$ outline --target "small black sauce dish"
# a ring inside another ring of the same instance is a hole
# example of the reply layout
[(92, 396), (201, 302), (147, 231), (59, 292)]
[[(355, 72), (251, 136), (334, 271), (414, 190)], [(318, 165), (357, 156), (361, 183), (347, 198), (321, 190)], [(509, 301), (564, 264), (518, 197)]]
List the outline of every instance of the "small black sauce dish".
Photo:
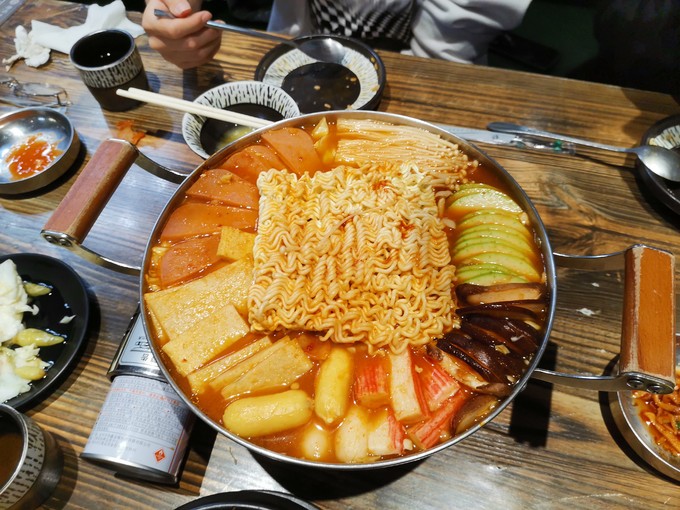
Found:
[[(195, 99), (195, 103), (243, 114), (273, 122), (287, 118), (292, 118), (301, 115), (296, 101), (280, 87), (259, 81), (258, 80), (228, 82), (208, 90)], [(206, 159), (218, 150), (252, 131), (254, 129), (229, 122), (210, 119), (199, 115), (186, 113), (182, 121), (182, 134), (186, 143), (196, 154)]]
[(255, 79), (281, 87), (296, 101), (302, 113), (311, 113), (323, 111), (352, 109), (373, 110), (378, 107), (386, 84), (386, 74), (384, 65), (377, 53), (363, 42), (348, 37), (329, 35), (312, 35), (295, 39), (299, 41), (330, 37), (342, 44), (346, 51), (342, 64), (316, 61), (300, 51), (284, 44), (275, 47), (266, 54), (256, 68)]
[[(253, 129), (230, 122), (223, 121), (215, 119), (206, 119), (200, 132), (200, 143), (204, 150), (209, 154), (213, 154), (223, 147), (252, 131)], [(275, 122), (284, 118), (280, 112), (272, 108), (258, 104), (248, 103), (232, 104), (223, 109), (270, 121)]]

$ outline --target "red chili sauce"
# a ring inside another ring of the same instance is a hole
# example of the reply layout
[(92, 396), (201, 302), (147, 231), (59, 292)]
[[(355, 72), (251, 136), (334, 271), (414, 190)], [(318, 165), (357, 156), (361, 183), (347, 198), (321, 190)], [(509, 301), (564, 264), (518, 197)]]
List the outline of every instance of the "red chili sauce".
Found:
[(49, 141), (37, 134), (38, 135), (31, 135), (21, 142), (13, 146), (5, 158), (7, 164), (11, 175), (14, 180), (18, 180), (27, 178), (37, 174), (44, 170), (64, 152), (57, 148), (57, 144)]

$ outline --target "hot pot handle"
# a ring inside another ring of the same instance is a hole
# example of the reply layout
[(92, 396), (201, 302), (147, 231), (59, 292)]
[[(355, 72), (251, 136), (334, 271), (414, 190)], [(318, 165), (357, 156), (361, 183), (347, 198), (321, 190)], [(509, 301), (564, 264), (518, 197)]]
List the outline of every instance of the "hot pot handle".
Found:
[(113, 260), (93, 251), (81, 244), (106, 204), (130, 167), (135, 164), (155, 175), (176, 183), (182, 182), (186, 175), (168, 169), (156, 163), (138, 151), (134, 145), (126, 141), (117, 139), (108, 139), (101, 144), (45, 225), (41, 232), (42, 237), (49, 242), (69, 249), (92, 263), (127, 274), (138, 275), (142, 268)]
[(599, 256), (574, 256), (554, 253), (556, 264), (566, 267), (581, 269), (625, 270), (621, 346), (618, 375), (612, 376), (574, 375), (537, 368), (532, 374), (534, 378), (554, 383), (603, 391), (617, 391), (639, 389), (653, 393), (671, 393), (675, 385), (676, 347), (675, 322), (674, 256), (669, 252), (641, 245), (635, 245), (624, 251)]

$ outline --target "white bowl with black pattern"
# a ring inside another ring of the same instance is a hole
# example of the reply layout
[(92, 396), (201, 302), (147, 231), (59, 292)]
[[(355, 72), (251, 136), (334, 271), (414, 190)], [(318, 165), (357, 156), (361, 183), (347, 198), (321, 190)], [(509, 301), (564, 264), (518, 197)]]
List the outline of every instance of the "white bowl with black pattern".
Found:
[[(293, 98), (281, 88), (277, 86), (258, 81), (235, 81), (223, 84), (208, 90), (195, 99), (194, 102), (212, 107), (234, 111), (274, 122), (286, 118), (292, 118), (300, 115), (299, 107)], [(241, 128), (235, 124), (211, 119), (198, 115), (186, 113), (183, 118), (182, 125), (182, 133), (186, 142), (195, 153), (206, 159), (213, 153), (251, 131), (247, 128)], [(234, 139), (224, 139), (227, 135)]]

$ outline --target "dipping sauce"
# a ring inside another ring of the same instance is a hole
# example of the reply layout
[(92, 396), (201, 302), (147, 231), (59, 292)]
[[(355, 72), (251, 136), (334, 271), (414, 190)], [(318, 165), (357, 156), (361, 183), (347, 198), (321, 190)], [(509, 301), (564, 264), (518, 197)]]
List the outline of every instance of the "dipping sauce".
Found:
[(5, 158), (10, 174), (14, 180), (25, 179), (41, 172), (45, 169), (64, 152), (57, 148), (57, 144), (49, 141), (38, 134), (30, 136), (23, 141), (13, 146), (9, 151)]
[(282, 88), (294, 98), (303, 112), (312, 112), (328, 110), (350, 109), (360, 95), (361, 89), (361, 83), (355, 73), (345, 66), (333, 63), (317, 62), (294, 69), (284, 78)]
[(23, 447), (22, 435), (18, 425), (11, 417), (7, 415), (0, 417), (0, 452), (2, 452), (2, 462), (0, 462), (0, 488), (2, 488), (12, 476), (21, 458)]
[[(254, 128), (214, 119), (206, 119), (200, 134), (200, 139), (203, 149), (209, 154), (216, 152), (223, 147), (248, 134), (254, 130)], [(283, 119), (283, 115), (278, 111), (273, 108), (263, 105), (251, 103), (238, 103), (224, 107), (224, 109), (238, 113), (275, 122)]]

